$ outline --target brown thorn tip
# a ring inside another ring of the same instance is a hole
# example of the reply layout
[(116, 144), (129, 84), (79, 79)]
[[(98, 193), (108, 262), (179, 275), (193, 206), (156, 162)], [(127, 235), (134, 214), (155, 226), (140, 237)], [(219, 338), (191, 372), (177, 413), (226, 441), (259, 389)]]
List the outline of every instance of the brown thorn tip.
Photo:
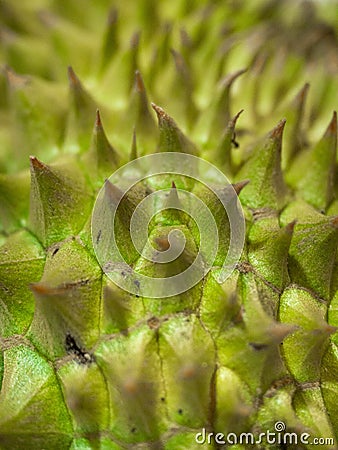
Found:
[(241, 109), (230, 121), (230, 122), (229, 126), (233, 126), (234, 127), (237, 121), (240, 116), (244, 111), (244, 109)]
[(72, 66), (68, 66), (68, 75), (69, 81), (71, 85), (75, 86), (80, 84), (80, 82), (73, 69)]
[(30, 160), (31, 164), (34, 169), (45, 169), (46, 167), (44, 163), (43, 163), (34, 156), (30, 156)]
[(169, 208), (174, 207), (175, 204), (176, 206), (180, 204), (178, 193), (175, 182), (173, 180), (171, 184), (171, 189), (169, 192), (167, 204), (168, 209)]
[(285, 125), (286, 121), (286, 119), (282, 119), (270, 133), (269, 136), (271, 138), (281, 139)]
[(118, 16), (118, 12), (117, 8), (113, 7), (114, 8), (111, 8), (108, 14), (108, 24), (111, 25), (115, 24), (117, 22)]
[(334, 136), (337, 132), (337, 112), (335, 111), (334, 110), (332, 119), (328, 127), (328, 132), (333, 134)]
[(156, 103), (151, 102), (151, 105), (154, 110), (155, 111), (157, 115), (159, 120), (162, 118), (163, 119), (168, 117), (164, 110), (160, 107), (155, 104)]
[(294, 230), (295, 226), (297, 223), (297, 219), (294, 220), (286, 225), (285, 228), (286, 231), (290, 234), (292, 234)]
[(244, 109), (241, 109), (234, 117), (236, 120), (244, 111)]
[(96, 112), (96, 119), (95, 124), (96, 128), (101, 128), (102, 126), (102, 125), (99, 109), (97, 109)]
[(178, 51), (173, 48), (171, 48), (170, 51), (174, 59), (175, 63), (178, 68), (182, 68), (182, 66), (184, 62), (183, 56)]
[(30, 288), (34, 293), (43, 295), (47, 295), (51, 293), (52, 291), (52, 289), (41, 283), (31, 283), (30, 286)]
[(139, 44), (140, 40), (141, 32), (139, 31), (135, 31), (131, 38), (130, 44), (131, 48), (137, 48)]
[(242, 189), (250, 183), (250, 180), (247, 179), (233, 184), (232, 185), (232, 186), (238, 196)]
[(304, 84), (304, 85), (296, 94), (293, 101), (296, 105), (299, 104), (303, 104), (306, 98), (310, 85), (308, 82)]
[(136, 131), (135, 127), (133, 127), (133, 131), (132, 138), (130, 154), (130, 160), (134, 160), (138, 158), (137, 145), (137, 140)]
[(145, 90), (145, 88), (143, 80), (141, 74), (139, 70), (136, 70), (135, 73), (135, 83), (136, 91), (140, 93), (144, 92)]
[(328, 335), (335, 334), (337, 332), (338, 328), (338, 327), (327, 324), (325, 328), (325, 330)]
[(300, 91), (299, 94), (301, 101), (303, 101), (305, 99), (309, 89), (310, 85), (308, 82), (307, 82)]
[(333, 217), (331, 220), (331, 224), (334, 226), (332, 227), (338, 228), (338, 216)]
[(221, 81), (221, 86), (226, 87), (224, 86), (229, 86), (241, 75), (247, 71), (246, 67), (245, 69), (241, 69), (229, 74), (223, 78), (223, 81)]

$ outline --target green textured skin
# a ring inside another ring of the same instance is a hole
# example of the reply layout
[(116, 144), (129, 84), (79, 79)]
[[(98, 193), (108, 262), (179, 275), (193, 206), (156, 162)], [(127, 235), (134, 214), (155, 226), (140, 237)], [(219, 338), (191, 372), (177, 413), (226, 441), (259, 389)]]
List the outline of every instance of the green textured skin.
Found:
[[(224, 2), (195, 0), (118, 2), (82, 0), (1, 0), (0, 13), (0, 189), (0, 450), (220, 449), (213, 439), (200, 445), (194, 437), (205, 428), (207, 434), (275, 431), (275, 422), (284, 421), (287, 431), (335, 440), (333, 444), (305, 445), (257, 444), (251, 447), (264, 450), (338, 448), (338, 261), (337, 116), (331, 112), (337, 106), (338, 78), (336, 1), (302, 5), (291, 1)], [(128, 294), (110, 281), (97, 262), (91, 238), (91, 213), (99, 189), (105, 184), (105, 194), (113, 205), (118, 192), (106, 179), (126, 162), (154, 152), (180, 152), (201, 156), (223, 170), (232, 183), (243, 205), (246, 222), (246, 241), (242, 256), (233, 273), (222, 285), (216, 281), (217, 269), (223, 263), (229, 243), (229, 221), (215, 195), (203, 185), (179, 175), (155, 177), (136, 185), (122, 201), (117, 212), (116, 234), (125, 258), (135, 269), (149, 276), (169, 276), (189, 267), (200, 243), (195, 221), (172, 207), (179, 204), (179, 188), (194, 193), (211, 209), (221, 238), (213, 269), (193, 289), (169, 298), (157, 299)], [(149, 237), (160, 252), (165, 247), (167, 234), (176, 227), (182, 230), (188, 243), (177, 261), (160, 266), (139, 256), (128, 234), (130, 217), (140, 201), (159, 188), (173, 188), (163, 211), (149, 222)], [(228, 444), (231, 450), (246, 450), (246, 444)]]

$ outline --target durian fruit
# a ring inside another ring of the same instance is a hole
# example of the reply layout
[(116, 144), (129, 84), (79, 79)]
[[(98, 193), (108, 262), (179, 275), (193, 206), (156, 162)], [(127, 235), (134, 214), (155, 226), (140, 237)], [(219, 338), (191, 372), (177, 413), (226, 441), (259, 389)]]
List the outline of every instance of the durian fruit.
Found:
[[(338, 54), (337, 1), (244, 1), (173, 0), (167, 3), (150, 0), (116, 2), (105, 0), (1, 0), (0, 157), (0, 450), (127, 449), (338, 449), (338, 265), (337, 130)], [(100, 265), (94, 248), (102, 234), (91, 235), (92, 213), (99, 191), (116, 210), (115, 237), (125, 261), (138, 273), (152, 278), (171, 277), (190, 266), (200, 246), (199, 229), (184, 207), (184, 193), (193, 194), (214, 216), (219, 243), (213, 265), (201, 280), (188, 290), (169, 297), (131, 293), (116, 285), (108, 275), (109, 267)], [(228, 217), (210, 186), (178, 174), (154, 176), (137, 184), (125, 194), (109, 177), (128, 162), (165, 151), (200, 157), (218, 167), (233, 184), (218, 187), (229, 203), (240, 209), (238, 194), (246, 221), (246, 237), (242, 254), (230, 276), (220, 281), (218, 274), (229, 248), (230, 230)], [(177, 229), (185, 239), (184, 249), (176, 259), (163, 265), (136, 250), (129, 233), (132, 212), (160, 189), (168, 189), (160, 212), (154, 215), (145, 230), (157, 255), (171, 248), (170, 232)]]

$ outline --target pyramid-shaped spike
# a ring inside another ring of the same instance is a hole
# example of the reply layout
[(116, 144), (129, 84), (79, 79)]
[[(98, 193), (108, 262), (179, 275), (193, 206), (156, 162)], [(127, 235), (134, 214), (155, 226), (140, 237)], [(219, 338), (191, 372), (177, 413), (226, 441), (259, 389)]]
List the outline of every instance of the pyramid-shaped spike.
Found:
[(326, 211), (326, 210), (335, 196), (336, 168), (337, 140), (337, 114), (335, 111), (323, 136), (319, 141), (308, 153), (304, 153), (296, 160), (287, 177), (287, 181), (298, 190), (299, 194), (309, 203), (320, 210)]
[(89, 213), (91, 206), (91, 200), (88, 187), (86, 187), (85, 180), (82, 173), (74, 161), (67, 161), (57, 166), (50, 166), (43, 163), (35, 157), (33, 155), (30, 159), (31, 167), (31, 183), (30, 212), (29, 223), (32, 230), (45, 247), (53, 243), (63, 239), (70, 235), (78, 233), (83, 227)]
[(235, 127), (238, 119), (244, 110), (242, 109), (228, 122), (226, 126), (220, 141), (218, 145), (213, 148), (206, 156), (210, 161), (215, 163), (228, 175), (232, 175), (234, 171), (232, 153), (232, 147), (234, 146), (235, 138)]
[(92, 129), (92, 118), (94, 117), (95, 113), (99, 106), (97, 103), (87, 91), (70, 65), (68, 68), (69, 89), (70, 95), (70, 115), (68, 123), (68, 138), (73, 139), (79, 144), (82, 151), (88, 150), (90, 143), (90, 133)]
[(178, 127), (173, 119), (160, 107), (153, 103), (151, 104), (157, 115), (160, 133), (158, 148), (158, 152), (180, 152), (195, 155), (198, 153), (196, 148), (194, 144), (188, 139)]
[(223, 79), (220, 88), (220, 94), (216, 104), (215, 104), (212, 123), (211, 124), (210, 134), (221, 135), (224, 129), (224, 124), (229, 122), (231, 119), (231, 112), (230, 108), (231, 100), (231, 88), (236, 79), (244, 73), (245, 73), (247, 69), (242, 69), (237, 71), (230, 74)]
[(137, 131), (139, 136), (145, 136), (150, 135), (156, 132), (156, 125), (153, 118), (149, 108), (149, 103), (145, 86), (140, 70), (136, 70), (135, 73), (133, 94), (132, 95), (131, 104), (128, 113), (128, 117), (133, 117), (133, 124)]
[(111, 175), (120, 165), (121, 161), (121, 157), (115, 148), (109, 142), (102, 124), (100, 112), (97, 109), (91, 144), (89, 151), (84, 154), (82, 159), (86, 167), (88, 174), (95, 184), (100, 184), (103, 180)]
[(132, 143), (130, 153), (129, 160), (132, 161), (138, 158), (137, 140), (136, 130), (134, 126), (133, 132), (132, 141)]
[(282, 164), (283, 168), (289, 167), (291, 162), (294, 158), (304, 146), (305, 138), (303, 129), (304, 109), (306, 100), (310, 86), (309, 83), (305, 83), (305, 84), (294, 98), (288, 108), (286, 109), (285, 114), (288, 125), (286, 130), (284, 143), (283, 145)]
[[(324, 215), (322, 220), (317, 222), (301, 223), (296, 223), (290, 247), (289, 270), (291, 281), (309, 289), (317, 295), (324, 299), (329, 299), (331, 292), (331, 286), (338, 242), (338, 217), (326, 217)], [(315, 253), (316, 257), (312, 257)]]
[(251, 157), (244, 165), (237, 176), (241, 179), (246, 178), (250, 178), (250, 184), (240, 196), (242, 202), (249, 207), (254, 208), (269, 207), (273, 209), (279, 210), (285, 205), (287, 190), (284, 181), (281, 166), (281, 159), (282, 137), (285, 124), (285, 119), (283, 119), (269, 132), (261, 143), (254, 149)]
[(112, 8), (109, 12), (108, 17), (105, 33), (103, 38), (102, 47), (101, 72), (108, 66), (112, 59), (116, 54), (119, 48), (118, 37), (118, 12), (116, 8)]

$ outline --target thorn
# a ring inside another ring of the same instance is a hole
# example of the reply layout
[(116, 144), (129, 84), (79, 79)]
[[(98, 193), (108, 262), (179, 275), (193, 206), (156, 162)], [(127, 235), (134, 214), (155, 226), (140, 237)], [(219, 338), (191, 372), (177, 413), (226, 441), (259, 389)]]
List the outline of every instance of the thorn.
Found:
[(338, 216), (334, 216), (336, 217), (331, 218), (331, 223), (334, 228), (338, 228)]
[(278, 325), (270, 326), (269, 329), (269, 334), (272, 339), (273, 342), (277, 344), (281, 343), (287, 336), (295, 332), (299, 327), (295, 325), (287, 324), (280, 324)]
[(144, 84), (143, 79), (139, 70), (136, 70), (135, 75), (135, 85), (136, 91), (139, 93), (141, 93), (145, 92), (145, 88)]
[(157, 106), (155, 103), (151, 102), (151, 105), (152, 107), (155, 111), (157, 115), (159, 123), (162, 120), (169, 120), (170, 118), (161, 107)]
[(186, 70), (185, 63), (183, 56), (177, 51), (172, 48), (171, 47), (170, 51), (174, 59), (175, 64), (178, 71), (181, 72)]
[(242, 109), (230, 120), (229, 125), (230, 128), (234, 128), (239, 117), (244, 111), (244, 109)]
[(232, 186), (235, 191), (237, 195), (239, 195), (243, 188), (249, 184), (251, 180), (247, 179), (233, 184), (232, 185)]
[(335, 136), (337, 133), (337, 112), (335, 111), (334, 110), (332, 119), (329, 125), (325, 134), (331, 134)]
[(151, 103), (152, 108), (154, 109), (157, 115), (158, 120), (158, 124), (160, 131), (160, 137), (158, 147), (158, 151), (164, 151), (181, 152), (191, 154), (198, 154), (198, 151), (194, 144), (190, 141), (178, 127), (173, 118), (170, 117), (162, 108), (158, 106), (154, 103)]
[(282, 137), (282, 136), (286, 121), (286, 119), (282, 119), (276, 126), (269, 134), (268, 136), (273, 139), (281, 139)]
[(171, 188), (171, 189), (167, 198), (165, 206), (168, 208), (180, 207), (181, 205), (181, 203), (179, 199), (177, 189), (174, 181), (172, 181)]
[(72, 87), (81, 86), (80, 80), (79, 80), (72, 67), (73, 66), (68, 66), (68, 76), (70, 84)]
[(258, 75), (262, 73), (264, 69), (269, 58), (267, 52), (260, 51), (260, 52), (255, 58), (252, 64), (252, 68), (251, 66), (252, 72), (256, 75)]
[(162, 26), (163, 30), (162, 31), (163, 35), (167, 35), (168, 34), (172, 31), (173, 27), (173, 25), (170, 21), (166, 20), (163, 24)]
[(110, 170), (111, 166), (118, 166), (120, 159), (120, 155), (110, 143), (105, 133), (101, 119), (100, 109), (96, 109), (96, 114), (94, 128), (92, 134), (92, 139), (90, 147), (90, 153), (94, 156), (97, 163), (97, 169), (103, 173), (107, 174), (106, 170)]
[(338, 328), (338, 327), (327, 324), (325, 324), (325, 328), (324, 330), (328, 335), (335, 334), (337, 332)]
[(241, 75), (247, 71), (247, 69), (241, 69), (231, 73), (224, 78), (223, 79), (221, 82), (221, 87), (224, 87), (229, 86)]
[(133, 130), (132, 143), (130, 155), (130, 161), (134, 160), (138, 158), (137, 149), (137, 145), (136, 130), (134, 126)]
[(108, 25), (111, 26), (117, 23), (118, 17), (118, 11), (116, 7), (112, 7), (114, 8), (111, 8), (108, 14)]
[(42, 283), (31, 283), (30, 286), (30, 288), (33, 292), (34, 293), (42, 295), (49, 295), (53, 293), (54, 289), (51, 288)]
[(295, 227), (297, 223), (297, 219), (295, 219), (284, 227), (285, 231), (291, 235), (292, 235)]
[(102, 124), (99, 110), (98, 108), (96, 111), (96, 116), (95, 127), (98, 128), (102, 128)]
[(311, 85), (307, 82), (299, 92), (296, 97), (296, 101), (298, 104), (297, 100), (299, 100), (299, 103), (303, 103), (305, 100), (307, 96), (308, 91), (310, 86)]
[(131, 49), (132, 48), (136, 49), (139, 45), (141, 33), (140, 31), (136, 31), (132, 36), (130, 42)]
[(107, 196), (113, 203), (116, 207), (119, 204), (124, 195), (123, 191), (113, 184), (107, 179), (105, 182), (105, 193)]
[(30, 156), (30, 160), (32, 168), (34, 169), (43, 170), (47, 169), (47, 166), (39, 160), (34, 156)]

